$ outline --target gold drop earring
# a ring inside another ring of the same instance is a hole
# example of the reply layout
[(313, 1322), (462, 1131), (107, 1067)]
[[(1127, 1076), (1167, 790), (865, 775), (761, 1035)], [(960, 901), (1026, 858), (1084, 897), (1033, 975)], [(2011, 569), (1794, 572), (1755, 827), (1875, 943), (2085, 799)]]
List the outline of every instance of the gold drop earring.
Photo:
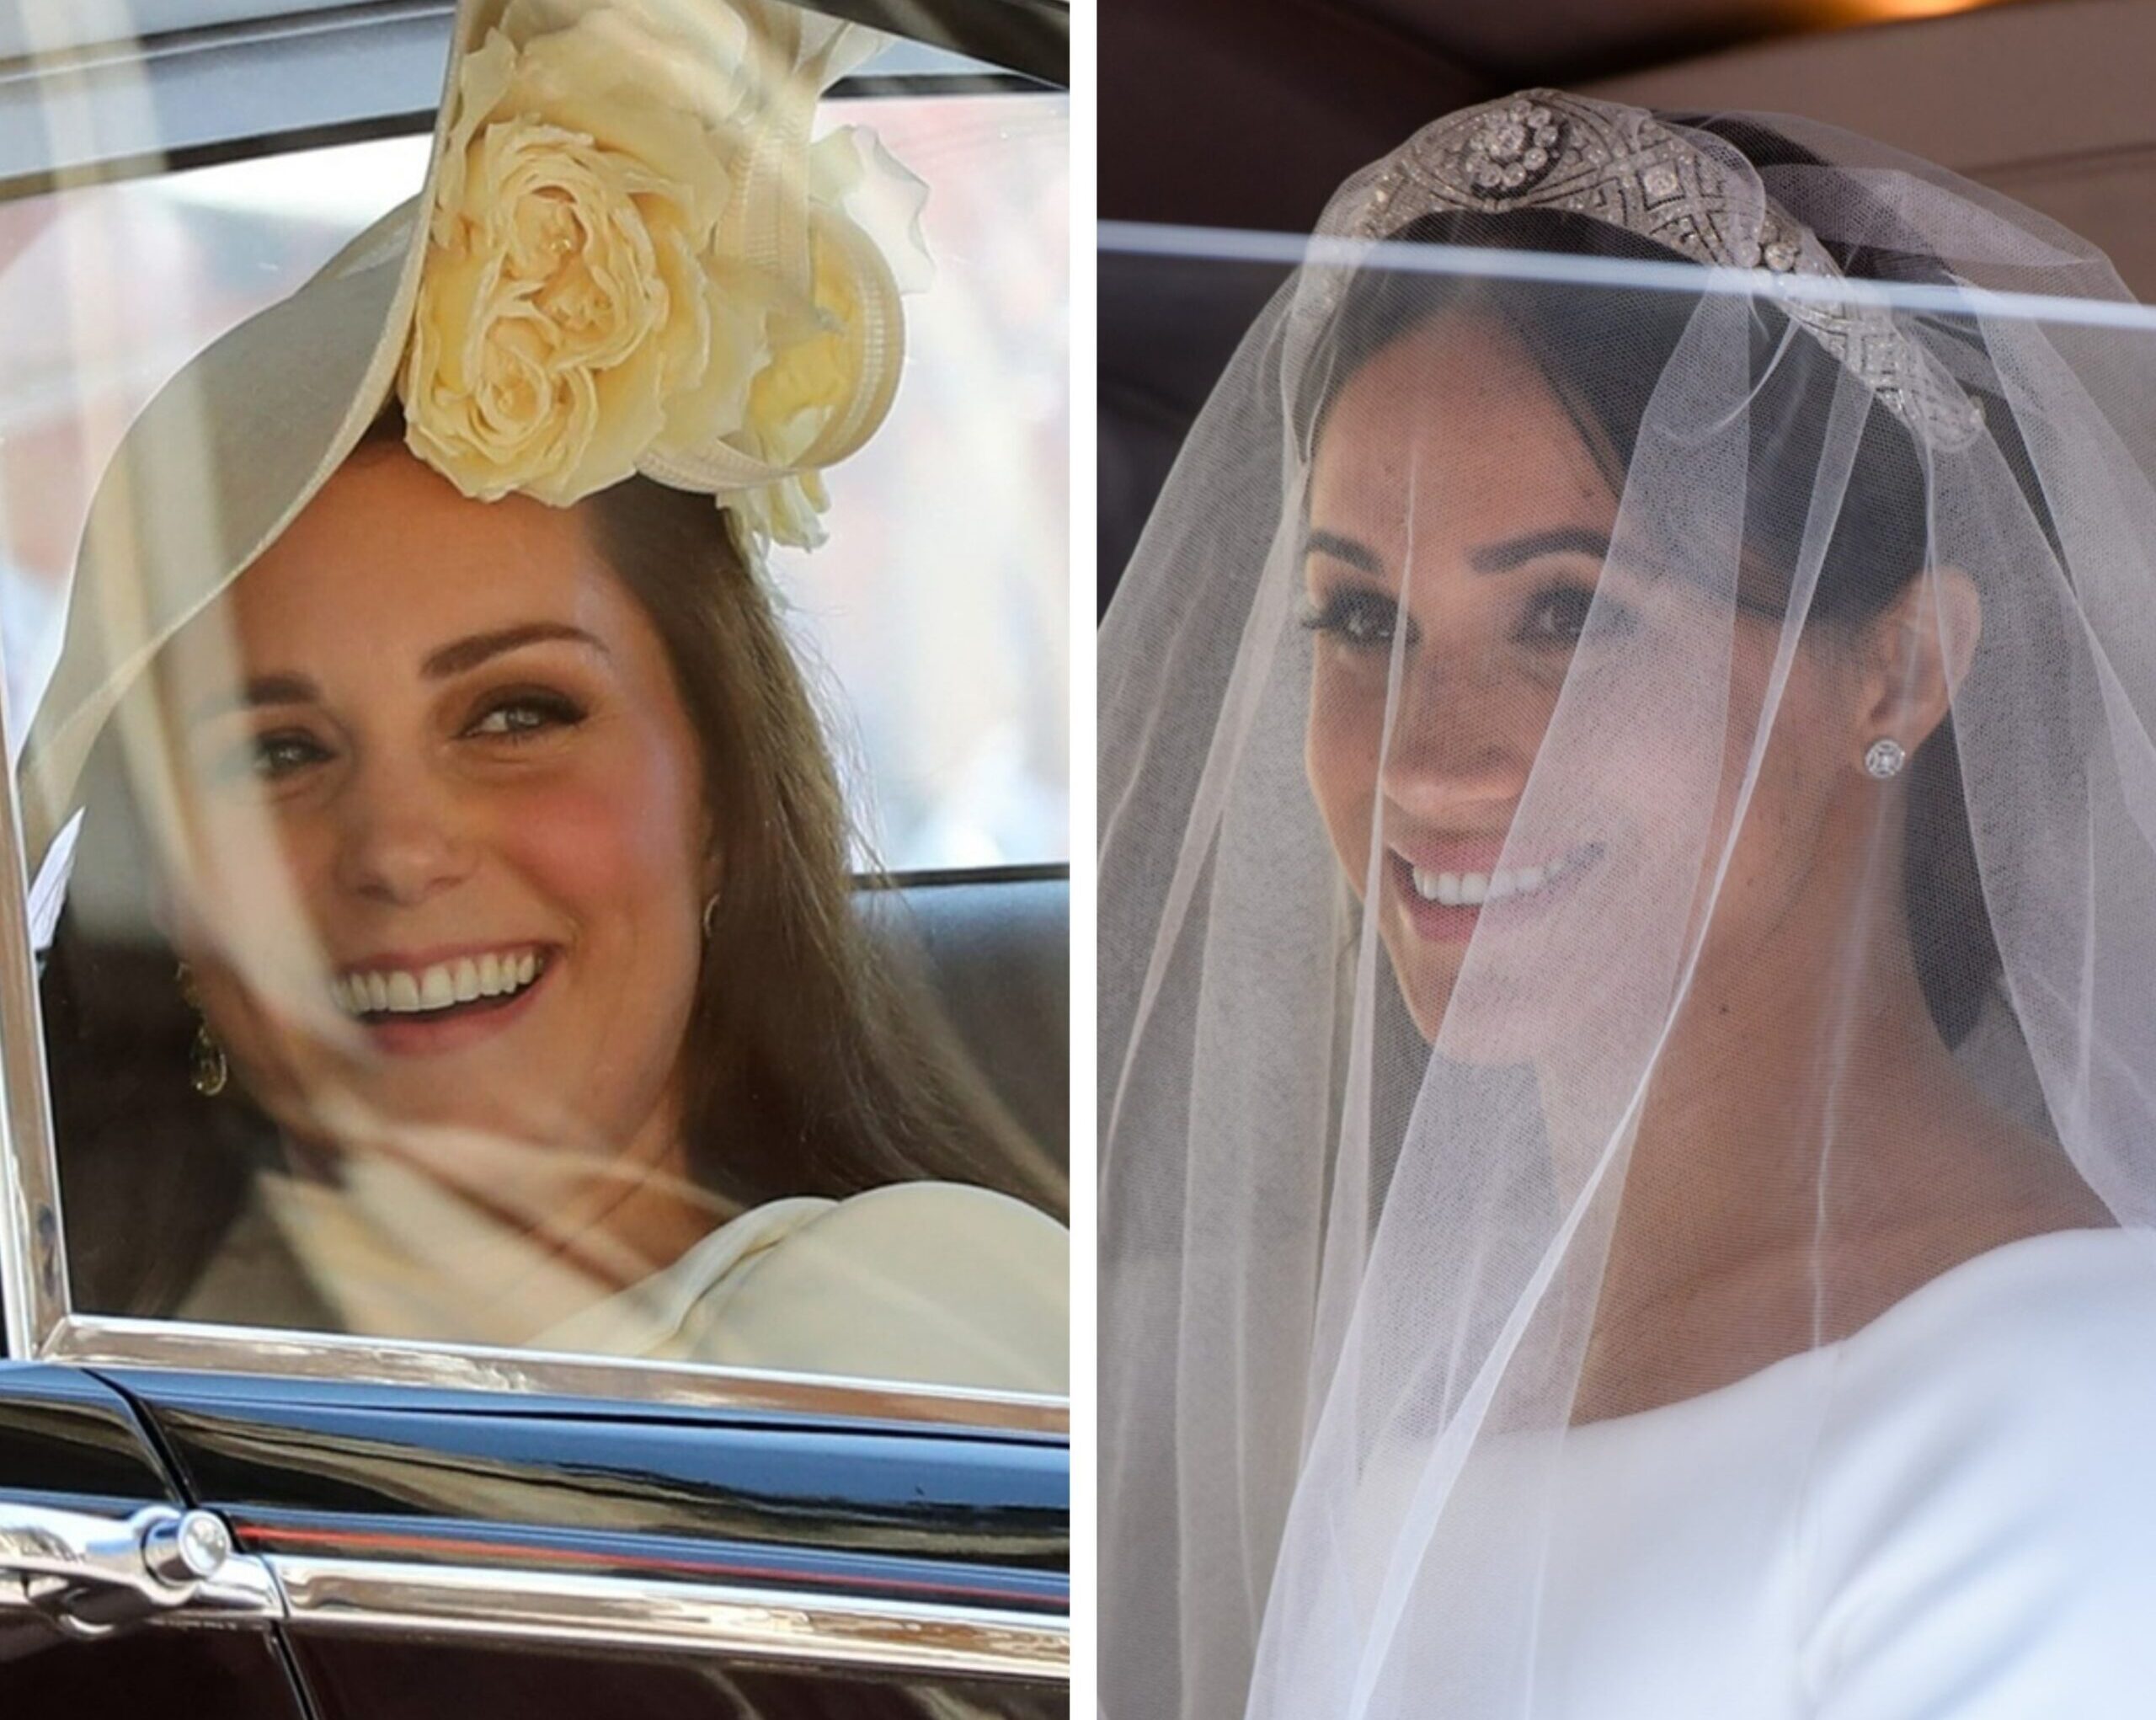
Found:
[(189, 1080), (195, 1092), (206, 1098), (214, 1098), (223, 1092), (229, 1081), (229, 1066), (224, 1050), (212, 1033), (201, 1007), (199, 990), (189, 966), (184, 960), (177, 964), (176, 978), (181, 999), (195, 1014), (196, 1024), (189, 1054)]

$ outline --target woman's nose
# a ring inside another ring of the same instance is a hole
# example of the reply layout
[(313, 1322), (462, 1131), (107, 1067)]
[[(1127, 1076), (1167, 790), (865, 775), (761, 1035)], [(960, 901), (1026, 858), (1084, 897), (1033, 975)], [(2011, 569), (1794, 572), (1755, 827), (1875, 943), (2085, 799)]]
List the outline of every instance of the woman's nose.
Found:
[(1542, 725), (1523, 690), (1494, 671), (1487, 652), (1422, 649), (1403, 666), (1380, 767), (1380, 783), (1385, 799), (1419, 820), (1449, 821), (1493, 805), (1512, 805), (1523, 793)]
[(472, 870), (472, 845), (456, 788), (422, 765), (374, 761), (357, 771), (344, 789), (339, 837), (338, 872), (343, 887), (375, 900), (413, 905), (459, 882)]

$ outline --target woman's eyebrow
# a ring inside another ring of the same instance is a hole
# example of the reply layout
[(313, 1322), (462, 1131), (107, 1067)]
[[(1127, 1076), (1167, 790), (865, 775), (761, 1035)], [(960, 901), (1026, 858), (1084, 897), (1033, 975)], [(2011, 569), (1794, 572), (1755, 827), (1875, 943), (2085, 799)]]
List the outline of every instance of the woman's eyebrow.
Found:
[(1383, 572), (1379, 557), (1367, 547), (1353, 540), (1326, 531), (1313, 530), (1306, 533), (1303, 547), (1304, 559), (1318, 553), (1367, 574), (1377, 575)]
[(1577, 553), (1606, 562), (1612, 545), (1609, 535), (1587, 526), (1551, 528), (1480, 548), (1469, 554), (1469, 565), (1481, 573), (1499, 573), (1512, 570), (1545, 555)]
[(314, 682), (297, 674), (274, 674), (253, 677), (232, 692), (211, 694), (195, 703), (185, 719), (189, 726), (216, 718), (259, 707), (318, 702), (320, 692)]
[(582, 644), (606, 656), (611, 654), (601, 640), (584, 629), (559, 622), (531, 622), (457, 639), (431, 652), (423, 662), (421, 672), (425, 679), (440, 679), (464, 672), (497, 655), (534, 643), (563, 641)]

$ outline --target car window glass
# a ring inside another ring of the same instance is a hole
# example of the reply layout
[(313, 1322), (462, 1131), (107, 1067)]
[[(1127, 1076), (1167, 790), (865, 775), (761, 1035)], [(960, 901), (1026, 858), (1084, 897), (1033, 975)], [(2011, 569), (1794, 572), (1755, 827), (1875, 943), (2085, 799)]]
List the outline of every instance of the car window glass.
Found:
[[(798, 279), (758, 259), (786, 242), (697, 223), (694, 133), (637, 133), (645, 179), (578, 179), (535, 144), (468, 146), (467, 223), (428, 253), (386, 409), (310, 478), (306, 428), (383, 325), (405, 201), (430, 172), (426, 136), (376, 137), (27, 195), (0, 205), (10, 417), (0, 596), (12, 747), (21, 754), (56, 1154), (73, 1313), (1033, 1392), (1064, 1390), (1067, 1247), (1060, 1128), (1044, 1114), (1036, 1066), (1065, 1064), (1059, 866), (1067, 856), (1065, 104), (990, 84), (844, 92), (818, 107), (810, 190), (846, 222), (814, 227)], [(878, 365), (897, 392), (864, 447), (822, 470), (817, 437), (862, 405)], [(985, 975), (1033, 1000), (983, 1037), (943, 994)], [(986, 870), (974, 897), (890, 892), (886, 871)], [(429, 388), (479, 403), (428, 442), (408, 403)], [(632, 434), (649, 438), (637, 476), (564, 493)], [(904, 297), (904, 361), (872, 267), (846, 248), (873, 243)], [(718, 456), (678, 425), (740, 424)]]

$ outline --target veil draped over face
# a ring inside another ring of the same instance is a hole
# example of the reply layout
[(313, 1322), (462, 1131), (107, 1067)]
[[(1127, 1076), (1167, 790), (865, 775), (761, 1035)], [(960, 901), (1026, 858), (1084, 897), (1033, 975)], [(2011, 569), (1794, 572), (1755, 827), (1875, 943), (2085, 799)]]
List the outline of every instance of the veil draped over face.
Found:
[[(2011, 201), (1862, 139), (1787, 120), (1683, 120), (1540, 91), (1442, 120), (1340, 190), (1299, 268), (1246, 339), (1188, 440), (1105, 623), (1100, 649), (1102, 1697), (1112, 1719), (1548, 1714), (1576, 1663), (1582, 1524), (1575, 1459), (1598, 1431), (1636, 1431), (1886, 1333), (2032, 1239), (2090, 1232), (2134, 1255), (2156, 1205), (2156, 326), (2089, 244)], [(1852, 1407), (1828, 1365), (1741, 1453), (1761, 1522), (1796, 1523)]]

